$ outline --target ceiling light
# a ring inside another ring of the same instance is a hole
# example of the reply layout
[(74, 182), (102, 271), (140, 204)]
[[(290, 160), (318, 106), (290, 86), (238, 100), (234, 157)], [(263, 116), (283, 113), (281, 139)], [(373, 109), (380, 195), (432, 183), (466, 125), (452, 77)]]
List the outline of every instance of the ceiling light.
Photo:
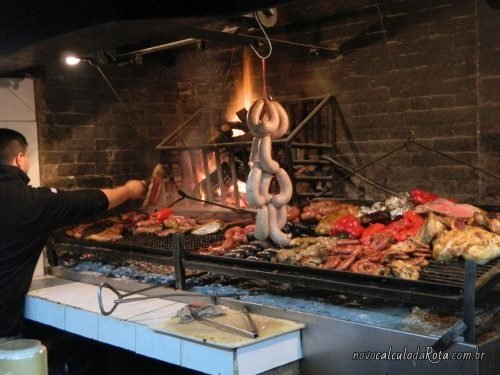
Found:
[(71, 65), (77, 65), (81, 60), (81, 59), (75, 56), (67, 56), (65, 59), (66, 64)]

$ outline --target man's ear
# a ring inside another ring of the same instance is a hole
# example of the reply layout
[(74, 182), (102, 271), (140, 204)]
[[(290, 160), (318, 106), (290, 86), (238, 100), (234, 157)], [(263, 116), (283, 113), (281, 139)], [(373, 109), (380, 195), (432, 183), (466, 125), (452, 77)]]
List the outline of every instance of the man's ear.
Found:
[(18, 167), (21, 168), (22, 164), (22, 161), (25, 156), (25, 154), (21, 152), (19, 152), (16, 156), (13, 164)]

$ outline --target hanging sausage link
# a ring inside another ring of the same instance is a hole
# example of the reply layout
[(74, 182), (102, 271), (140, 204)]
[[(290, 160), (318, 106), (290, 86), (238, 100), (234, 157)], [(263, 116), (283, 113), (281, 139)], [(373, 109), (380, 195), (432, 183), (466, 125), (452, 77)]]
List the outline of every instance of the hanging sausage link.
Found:
[[(257, 208), (255, 237), (261, 241), (270, 237), (273, 242), (280, 246), (288, 246), (292, 236), (281, 231), (286, 223), (287, 211), (287, 204), (292, 196), (292, 183), (286, 171), (280, 167), (278, 162), (272, 158), (272, 139), (279, 139), (288, 131), (289, 123), (286, 111), (278, 102), (260, 99), (253, 103), (247, 115), (247, 122), (250, 132), (254, 136), (249, 163), (250, 171), (247, 182), (247, 198), (250, 206)], [(273, 178), (279, 186), (279, 193), (274, 195), (268, 192)]]

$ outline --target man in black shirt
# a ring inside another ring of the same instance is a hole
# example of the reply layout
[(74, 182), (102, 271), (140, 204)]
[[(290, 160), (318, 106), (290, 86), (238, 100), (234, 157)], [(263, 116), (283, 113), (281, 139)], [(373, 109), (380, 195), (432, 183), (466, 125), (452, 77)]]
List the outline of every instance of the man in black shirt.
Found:
[(64, 225), (75, 224), (88, 217), (104, 212), (117, 206), (130, 199), (137, 199), (144, 195), (146, 189), (144, 181), (131, 180), (120, 186), (113, 189), (68, 191), (63, 191), (53, 188), (34, 188), (28, 185), (29, 179), (27, 175), (30, 165), (26, 139), (22, 134), (10, 129), (0, 128), (0, 339), (20, 335), (23, 320), (24, 300), (31, 284), (32, 277), (39, 257), (51, 231)]

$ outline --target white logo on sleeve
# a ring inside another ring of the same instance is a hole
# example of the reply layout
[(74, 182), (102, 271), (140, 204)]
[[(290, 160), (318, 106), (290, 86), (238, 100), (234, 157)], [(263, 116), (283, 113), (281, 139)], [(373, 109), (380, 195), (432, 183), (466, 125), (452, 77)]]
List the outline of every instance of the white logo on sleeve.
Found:
[(55, 194), (59, 193), (58, 192), (57, 189), (52, 187), (51, 189), (50, 187), (50, 191)]

